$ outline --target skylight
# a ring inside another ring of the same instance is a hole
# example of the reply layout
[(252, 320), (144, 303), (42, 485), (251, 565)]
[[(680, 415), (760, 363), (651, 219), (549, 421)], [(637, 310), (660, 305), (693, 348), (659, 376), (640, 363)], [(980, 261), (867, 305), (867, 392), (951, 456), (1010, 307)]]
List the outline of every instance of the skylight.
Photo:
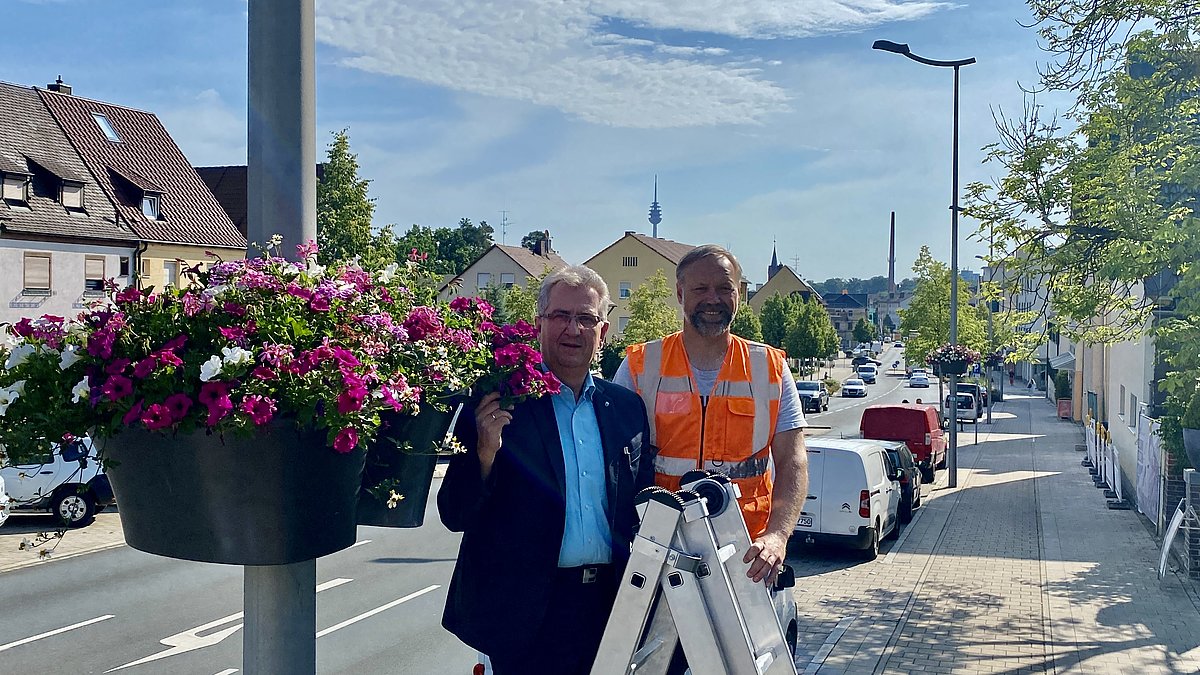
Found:
[(121, 142), (121, 138), (117, 133), (106, 116), (103, 113), (93, 112), (92, 116), (109, 141), (114, 142)]

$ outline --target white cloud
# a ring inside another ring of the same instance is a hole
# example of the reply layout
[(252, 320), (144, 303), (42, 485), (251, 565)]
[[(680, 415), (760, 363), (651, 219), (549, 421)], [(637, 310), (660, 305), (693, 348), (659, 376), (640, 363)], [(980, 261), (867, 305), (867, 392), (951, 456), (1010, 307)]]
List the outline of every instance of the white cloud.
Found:
[(608, 20), (617, 19), (640, 27), (709, 33), (740, 38), (795, 37), (859, 29), (884, 22), (916, 18), (945, 7), (947, 3), (907, 0), (749, 0), (739, 3), (704, 0), (688, 3), (625, 0), (508, 0), (502, 4), (485, 0), (428, 0), (419, 4), (388, 0), (321, 0), (318, 7), (317, 38), (344, 51), (341, 64), (374, 73), (404, 77), (464, 92), (518, 100), (555, 108), (590, 122), (620, 127), (655, 128), (761, 123), (770, 115), (788, 110), (789, 94), (748, 60), (716, 61), (730, 53), (724, 47), (659, 43), (647, 39), (613, 34)]
[(246, 163), (246, 124), (244, 112), (229, 106), (214, 89), (205, 89), (194, 95), (155, 106), (154, 110), (192, 165), (197, 166)]

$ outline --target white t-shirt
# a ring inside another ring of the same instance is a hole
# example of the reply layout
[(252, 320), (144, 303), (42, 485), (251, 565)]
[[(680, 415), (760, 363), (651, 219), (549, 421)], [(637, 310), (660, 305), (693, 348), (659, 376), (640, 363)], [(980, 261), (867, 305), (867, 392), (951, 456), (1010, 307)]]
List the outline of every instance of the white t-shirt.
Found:
[[(782, 389), (779, 410), (775, 434), (807, 426), (798, 392), (789, 369), (784, 367), (782, 377)], [(720, 370), (702, 370), (692, 367), (691, 371), (700, 392), (712, 392)], [(622, 361), (611, 382), (635, 390), (627, 358)], [(653, 415), (653, 410), (647, 412)], [(707, 393), (701, 397), (707, 397)]]

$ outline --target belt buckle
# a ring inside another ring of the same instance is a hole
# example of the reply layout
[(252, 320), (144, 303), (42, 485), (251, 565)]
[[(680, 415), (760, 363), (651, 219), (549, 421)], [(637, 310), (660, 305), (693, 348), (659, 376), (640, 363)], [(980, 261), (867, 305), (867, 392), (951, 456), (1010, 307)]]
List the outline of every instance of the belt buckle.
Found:
[(583, 567), (582, 574), (582, 578), (581, 580), (583, 584), (590, 584), (596, 582), (598, 575), (598, 568), (593, 566)]

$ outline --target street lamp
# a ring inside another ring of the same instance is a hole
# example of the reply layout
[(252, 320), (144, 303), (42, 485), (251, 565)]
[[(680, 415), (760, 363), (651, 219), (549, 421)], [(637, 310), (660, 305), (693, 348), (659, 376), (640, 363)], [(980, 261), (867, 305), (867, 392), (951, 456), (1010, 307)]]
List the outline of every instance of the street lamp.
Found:
[[(877, 40), (872, 44), (873, 49), (900, 54), (910, 59), (926, 65), (953, 68), (954, 75), (953, 88), (952, 190), (951, 221), (951, 286), (949, 332), (949, 341), (951, 345), (957, 344), (958, 275), (958, 168), (959, 68), (977, 62), (973, 57), (964, 59), (947, 61), (930, 59), (913, 54), (907, 44), (902, 44), (884, 40)], [(948, 471), (949, 475), (948, 487), (957, 487), (957, 393), (958, 375), (953, 373), (950, 377), (950, 391), (954, 401), (954, 416), (949, 432)]]

